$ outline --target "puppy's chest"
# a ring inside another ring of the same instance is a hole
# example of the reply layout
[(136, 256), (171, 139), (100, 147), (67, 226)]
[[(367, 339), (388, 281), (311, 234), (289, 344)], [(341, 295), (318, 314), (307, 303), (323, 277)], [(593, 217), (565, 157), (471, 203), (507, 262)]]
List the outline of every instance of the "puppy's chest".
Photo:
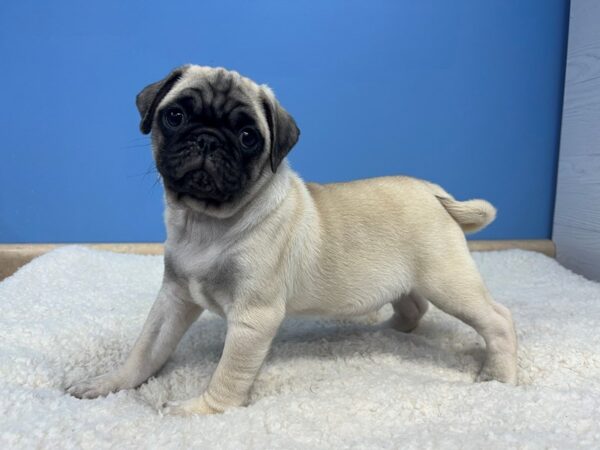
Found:
[(171, 264), (179, 284), (188, 289), (193, 302), (208, 310), (222, 316), (226, 316), (233, 302), (239, 269), (234, 255), (227, 251), (221, 246), (217, 245), (201, 246), (192, 245), (181, 248), (176, 248), (170, 252), (168, 264)]

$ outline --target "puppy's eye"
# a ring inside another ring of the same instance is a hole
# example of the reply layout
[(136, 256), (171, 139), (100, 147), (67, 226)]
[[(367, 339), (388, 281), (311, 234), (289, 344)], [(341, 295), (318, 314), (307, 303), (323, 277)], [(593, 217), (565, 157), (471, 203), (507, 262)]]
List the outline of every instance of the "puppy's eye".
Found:
[(171, 107), (166, 110), (163, 114), (163, 123), (169, 128), (174, 130), (180, 127), (184, 123), (186, 118), (185, 113), (181, 108), (177, 107)]
[(257, 145), (259, 140), (258, 133), (253, 128), (249, 127), (245, 127), (240, 131), (239, 136), (239, 141), (243, 149), (248, 150), (252, 150)]

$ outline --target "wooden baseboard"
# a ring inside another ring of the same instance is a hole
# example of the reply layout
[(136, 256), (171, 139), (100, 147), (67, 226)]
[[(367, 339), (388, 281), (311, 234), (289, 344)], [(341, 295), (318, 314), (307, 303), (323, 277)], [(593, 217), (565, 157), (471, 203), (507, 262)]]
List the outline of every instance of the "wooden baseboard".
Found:
[(469, 247), (471, 251), (493, 251), (513, 249), (519, 249), (538, 252), (553, 258), (556, 256), (556, 249), (553, 241), (544, 239), (537, 240), (476, 240), (468, 241)]
[[(26, 264), (36, 257), (58, 247), (71, 244), (0, 244), (0, 280), (11, 275), (22, 266)], [(469, 248), (473, 251), (490, 251), (512, 249), (523, 249), (543, 253), (551, 257), (555, 257), (555, 244), (550, 240), (478, 240), (469, 242)], [(100, 244), (84, 243), (79, 245), (84, 245), (91, 248), (111, 251), (119, 253), (129, 253), (151, 255), (161, 255), (163, 251), (163, 243), (106, 243)]]

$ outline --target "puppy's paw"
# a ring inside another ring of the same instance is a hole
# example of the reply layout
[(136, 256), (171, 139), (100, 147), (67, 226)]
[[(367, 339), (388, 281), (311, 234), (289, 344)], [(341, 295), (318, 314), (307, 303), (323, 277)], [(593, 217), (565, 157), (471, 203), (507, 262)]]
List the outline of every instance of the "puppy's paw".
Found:
[(107, 395), (112, 392), (115, 392), (122, 389), (117, 377), (112, 373), (101, 375), (75, 384), (67, 388), (66, 392), (75, 397), (82, 399), (91, 399)]
[(485, 364), (478, 375), (476, 379), (477, 382), (497, 381), (504, 383), (515, 385), (518, 385), (518, 380), (516, 367), (514, 367), (510, 364), (499, 365)]
[(419, 323), (419, 319), (414, 320), (397, 314), (394, 314), (391, 318), (385, 321), (380, 324), (380, 328), (384, 329), (387, 328), (391, 328), (397, 331), (405, 333), (409, 333), (416, 329)]
[(416, 294), (408, 294), (393, 302), (392, 303), (394, 313), (389, 320), (383, 323), (383, 326), (394, 329), (401, 332), (408, 333), (412, 332), (418, 326), (421, 319), (428, 309), (429, 305), (428, 301), (424, 298)]
[(193, 415), (205, 415), (222, 413), (223, 411), (212, 407), (207, 403), (203, 396), (202, 396), (184, 401), (171, 401), (164, 404), (162, 409), (162, 413), (168, 415), (186, 416)]

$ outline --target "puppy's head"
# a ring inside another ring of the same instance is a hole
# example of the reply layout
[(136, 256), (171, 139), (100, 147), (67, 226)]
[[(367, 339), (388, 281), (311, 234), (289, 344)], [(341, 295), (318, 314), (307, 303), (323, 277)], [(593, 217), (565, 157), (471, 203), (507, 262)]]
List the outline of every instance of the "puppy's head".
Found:
[(137, 96), (136, 103), (141, 116), (140, 130), (145, 134), (152, 133), (154, 158), (168, 196), (174, 201), (180, 202), (201, 212), (223, 217), (231, 216), (276, 172), (279, 165), (298, 140), (299, 131), (293, 118), (281, 107), (270, 89), (264, 85), (259, 85), (235, 72), (223, 69), (188, 65), (175, 69), (163, 79), (144, 88)]

